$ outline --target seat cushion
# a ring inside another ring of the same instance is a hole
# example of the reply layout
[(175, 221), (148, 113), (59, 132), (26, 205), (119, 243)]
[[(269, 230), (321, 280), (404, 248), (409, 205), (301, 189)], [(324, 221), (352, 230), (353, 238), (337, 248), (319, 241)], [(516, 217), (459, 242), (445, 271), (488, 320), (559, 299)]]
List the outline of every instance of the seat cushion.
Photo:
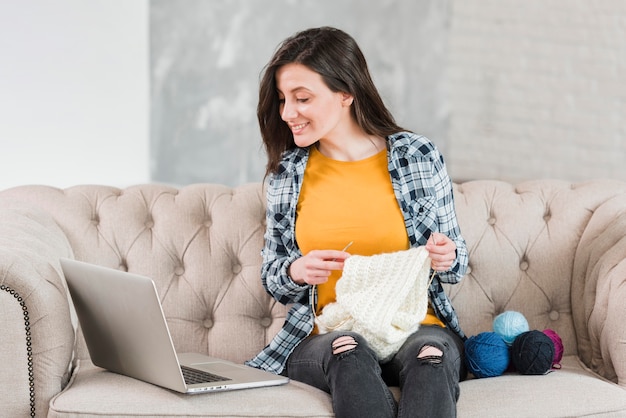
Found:
[[(123, 376), (108, 372), (84, 360), (82, 364), (76, 371), (69, 386), (51, 400), (49, 417), (127, 417), (142, 416), (161, 417), (192, 416), (215, 417), (333, 417), (329, 395), (310, 386), (294, 381), (284, 386), (195, 395), (183, 395)], [(604, 380), (581, 366), (577, 358), (573, 356), (566, 356), (562, 362), (562, 368), (543, 376), (525, 376), (515, 373), (509, 373), (498, 377), (479, 379), (471, 379), (461, 383), (461, 395), (458, 405), (458, 417), (464, 418), (492, 416), (502, 418), (540, 417), (544, 418), (581, 416), (590, 417), (626, 417), (626, 390), (611, 382)], [(397, 388), (393, 388), (395, 396), (399, 395)]]
[(507, 373), (502, 376), (480, 379), (471, 379), (461, 383), (461, 396), (458, 403), (459, 417), (466, 418), (478, 417), (519, 418), (527, 417), (531, 418), (570, 417), (626, 417), (626, 389), (602, 378), (583, 367), (576, 356), (566, 356), (561, 362), (562, 368), (541, 376), (528, 376), (515, 373)]
[(134, 417), (138, 416), (163, 417), (192, 417), (196, 416), (209, 417), (333, 417), (329, 395), (313, 387), (294, 381), (282, 386), (191, 395), (181, 394), (98, 368), (88, 361), (83, 360), (66, 389), (51, 400), (48, 417)]

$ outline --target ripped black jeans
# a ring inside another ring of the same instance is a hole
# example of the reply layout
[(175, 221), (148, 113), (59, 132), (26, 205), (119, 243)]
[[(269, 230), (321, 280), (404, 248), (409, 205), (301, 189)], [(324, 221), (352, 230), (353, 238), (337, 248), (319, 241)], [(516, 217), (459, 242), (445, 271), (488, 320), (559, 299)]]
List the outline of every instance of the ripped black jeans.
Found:
[[(463, 341), (452, 332), (443, 327), (422, 325), (417, 332), (410, 336), (394, 357), (387, 363), (379, 364), (375, 354), (359, 334), (339, 331), (326, 334), (310, 336), (297, 347), (288, 360), (286, 374), (291, 378), (314, 386), (331, 394), (335, 414), (337, 418), (350, 417), (456, 417), (456, 401), (460, 395), (459, 382), (466, 377), (463, 355)], [(401, 386), (401, 399), (397, 404), (388, 386)]]

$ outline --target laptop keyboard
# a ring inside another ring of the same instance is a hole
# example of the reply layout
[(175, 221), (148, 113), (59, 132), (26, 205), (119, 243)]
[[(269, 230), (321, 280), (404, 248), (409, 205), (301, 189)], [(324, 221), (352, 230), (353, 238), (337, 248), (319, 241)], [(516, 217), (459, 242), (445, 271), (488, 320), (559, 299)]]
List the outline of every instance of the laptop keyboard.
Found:
[(231, 379), (200, 370), (190, 368), (185, 366), (181, 366), (181, 368), (185, 382), (188, 384), (197, 384), (213, 382), (218, 381), (227, 381)]

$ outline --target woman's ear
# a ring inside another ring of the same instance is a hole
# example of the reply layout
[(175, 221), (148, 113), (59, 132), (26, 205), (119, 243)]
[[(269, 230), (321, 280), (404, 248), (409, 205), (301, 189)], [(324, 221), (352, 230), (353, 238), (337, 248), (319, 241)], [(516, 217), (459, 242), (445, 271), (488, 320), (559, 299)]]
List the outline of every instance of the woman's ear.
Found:
[(348, 93), (343, 92), (342, 95), (342, 104), (345, 106), (351, 106), (353, 102), (354, 99), (352, 95)]

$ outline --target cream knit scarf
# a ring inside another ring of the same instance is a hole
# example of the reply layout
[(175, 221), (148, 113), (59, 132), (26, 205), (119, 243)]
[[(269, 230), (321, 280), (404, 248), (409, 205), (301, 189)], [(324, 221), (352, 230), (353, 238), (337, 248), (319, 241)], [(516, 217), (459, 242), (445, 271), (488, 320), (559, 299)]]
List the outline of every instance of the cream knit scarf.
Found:
[(345, 261), (343, 273), (336, 285), (336, 302), (325, 306), (321, 315), (316, 318), (316, 323), (321, 334), (334, 330), (352, 330), (362, 335), (377, 354), (381, 362), (389, 361), (411, 334), (415, 332), (426, 315), (428, 304), (427, 292), (429, 285), (430, 259), (427, 251), (423, 246), (407, 250), (370, 256), (353, 255)]

